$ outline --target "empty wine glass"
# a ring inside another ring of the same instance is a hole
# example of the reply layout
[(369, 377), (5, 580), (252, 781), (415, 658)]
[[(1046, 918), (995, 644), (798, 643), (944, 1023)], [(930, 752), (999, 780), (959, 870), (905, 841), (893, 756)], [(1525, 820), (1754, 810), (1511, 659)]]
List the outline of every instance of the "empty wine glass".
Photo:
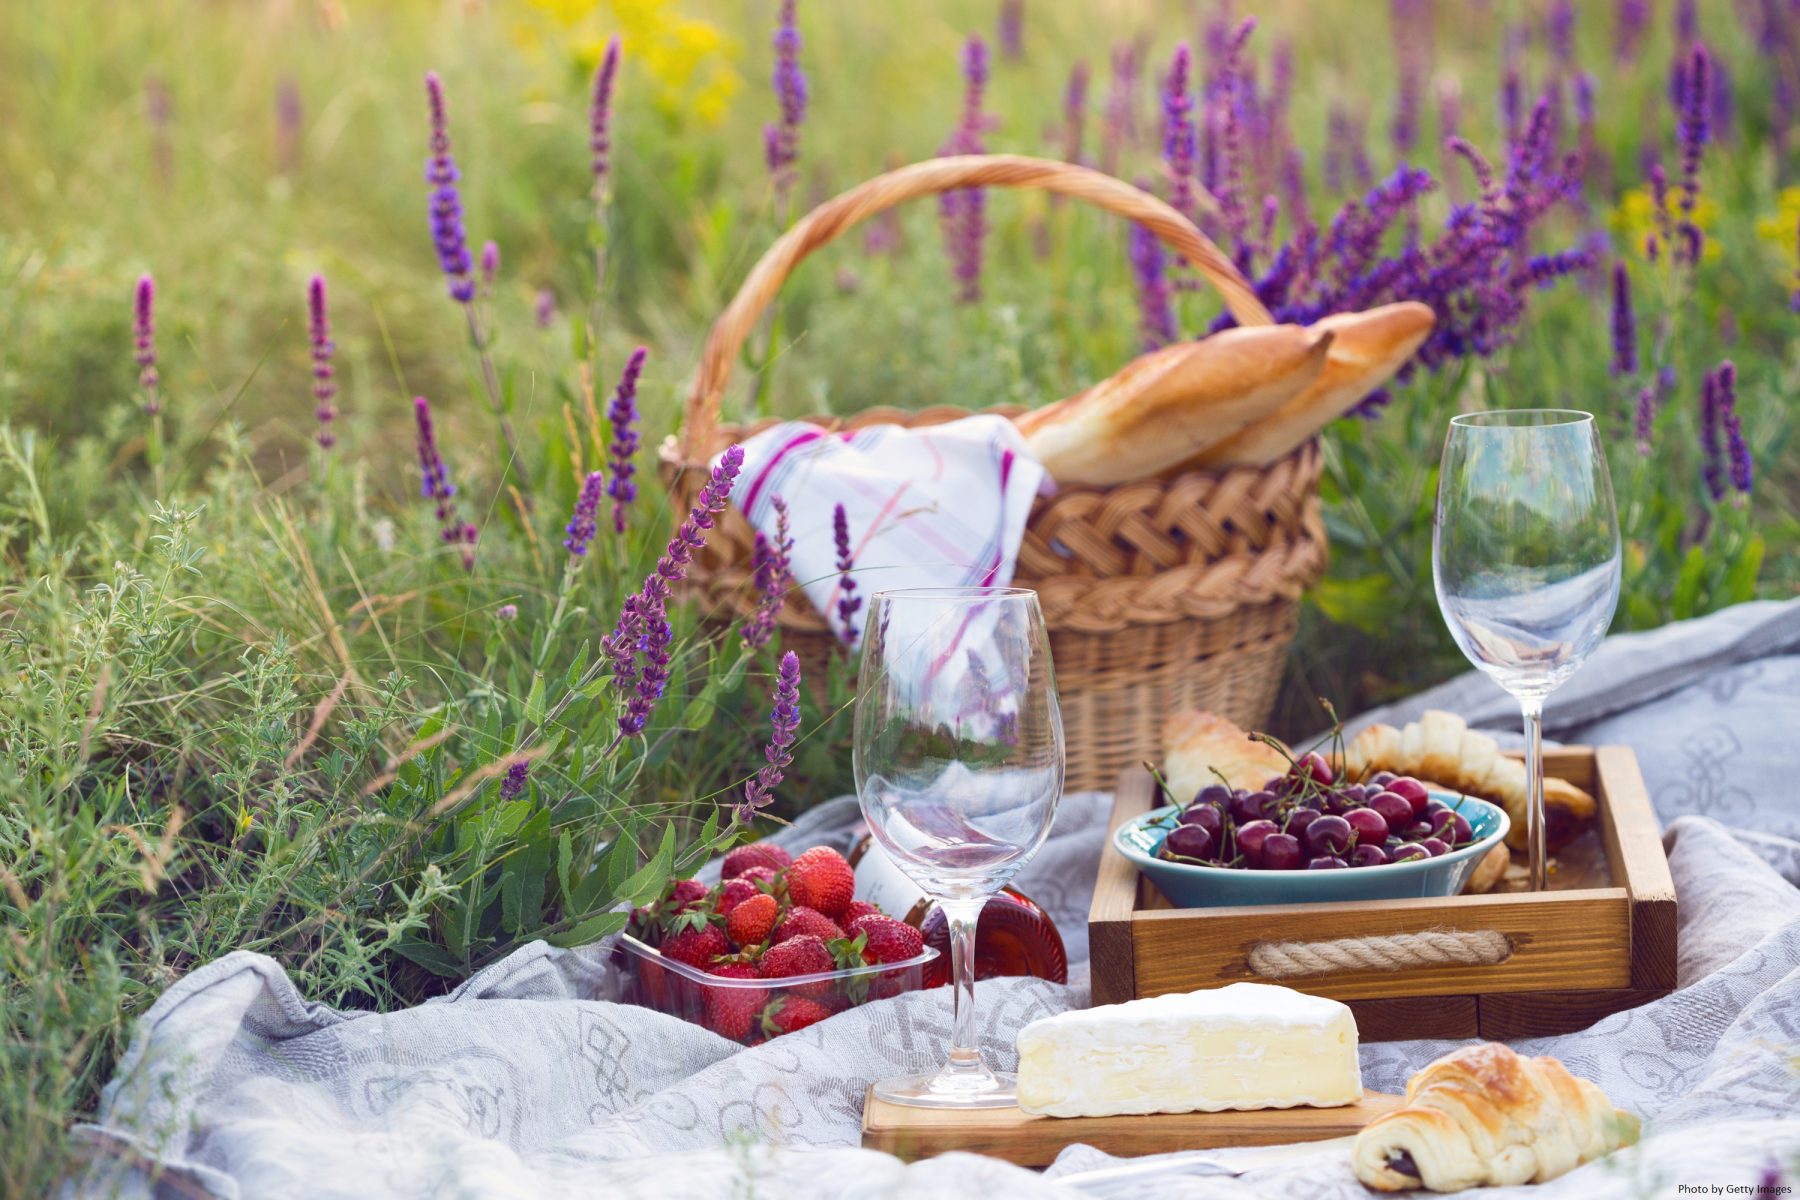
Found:
[(1010, 588), (893, 589), (875, 593), (866, 618), (855, 719), (853, 763), (860, 804), (874, 839), (904, 873), (943, 907), (950, 931), (954, 996), (953, 1032), (948, 1062), (936, 1073), (880, 1081), (874, 1094), (895, 1103), (929, 1107), (989, 1108), (1014, 1104), (1013, 1077), (988, 1069), (977, 1046), (974, 1001), (974, 941), (977, 920), (988, 898), (1009, 881), (1043, 844), (1059, 801), (1064, 773), (1063, 731), (1045, 625), (1035, 591)]
[(1524, 716), (1528, 786), (1527, 835), (1531, 889), (1547, 887), (1541, 721), (1544, 698), (1574, 672), (1608, 630), (1618, 599), (1621, 571), (1620, 540), (1605, 455), (1591, 413), (1543, 409), (1475, 413), (1453, 417), (1443, 452), (1433, 542), (1434, 581), (1439, 606), (1458, 645), (1471, 662), (1519, 700)]

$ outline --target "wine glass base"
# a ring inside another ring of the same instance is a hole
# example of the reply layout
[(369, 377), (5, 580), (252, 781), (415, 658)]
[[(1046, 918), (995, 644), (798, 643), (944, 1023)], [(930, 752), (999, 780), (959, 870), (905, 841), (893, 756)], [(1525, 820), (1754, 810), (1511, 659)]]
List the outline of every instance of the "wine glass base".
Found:
[(1001, 1072), (955, 1073), (943, 1072), (899, 1077), (878, 1081), (873, 1090), (875, 1097), (893, 1104), (911, 1107), (957, 1109), (984, 1109), (1016, 1106), (1016, 1076)]

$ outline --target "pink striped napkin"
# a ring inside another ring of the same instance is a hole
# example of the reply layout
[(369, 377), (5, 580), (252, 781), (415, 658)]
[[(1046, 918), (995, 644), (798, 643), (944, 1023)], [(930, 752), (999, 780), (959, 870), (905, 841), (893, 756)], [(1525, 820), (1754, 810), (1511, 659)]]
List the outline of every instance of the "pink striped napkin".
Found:
[[(845, 506), (857, 596), (892, 588), (1010, 585), (1026, 520), (1045, 475), (1013, 423), (997, 415), (978, 415), (922, 429), (880, 424), (834, 434), (804, 421), (773, 426), (744, 443), (745, 461), (733, 498), (753, 525), (773, 540), (775, 529), (774, 497), (782, 496), (790, 509), (793, 576), (834, 629), (845, 632), (836, 610), (842, 593), (833, 530), (835, 505)], [(866, 603), (850, 616), (849, 626), (858, 641)]]

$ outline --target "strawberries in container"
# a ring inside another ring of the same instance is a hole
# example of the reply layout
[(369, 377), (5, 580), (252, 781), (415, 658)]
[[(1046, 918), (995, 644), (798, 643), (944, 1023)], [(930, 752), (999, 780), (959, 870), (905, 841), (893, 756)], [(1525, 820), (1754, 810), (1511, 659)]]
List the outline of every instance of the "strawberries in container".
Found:
[(709, 888), (695, 880), (672, 880), (657, 903), (635, 910), (615, 952), (615, 961), (627, 975), (626, 999), (702, 1025), (721, 1036), (750, 1045), (809, 1026), (847, 1008), (922, 987), (940, 951), (926, 945), (915, 928), (885, 914), (872, 902), (854, 898), (854, 873), (840, 853), (818, 846), (794, 858), (770, 843), (754, 843), (726, 855), (721, 883)]

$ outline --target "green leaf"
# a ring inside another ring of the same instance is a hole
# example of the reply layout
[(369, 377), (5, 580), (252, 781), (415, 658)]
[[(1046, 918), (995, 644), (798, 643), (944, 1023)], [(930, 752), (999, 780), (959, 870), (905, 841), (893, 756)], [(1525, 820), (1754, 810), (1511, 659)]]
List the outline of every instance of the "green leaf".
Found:
[(1695, 545), (1689, 549), (1683, 560), (1671, 597), (1671, 614), (1674, 619), (1686, 619), (1695, 615), (1706, 566), (1706, 556), (1701, 546)]
[(554, 946), (570, 948), (589, 944), (610, 934), (618, 932), (625, 927), (629, 914), (625, 912), (606, 912), (584, 920), (568, 930), (550, 935), (545, 939)]
[(444, 947), (430, 941), (409, 937), (394, 944), (395, 953), (441, 977), (459, 978), (466, 972), (463, 961)]
[(557, 874), (559, 895), (566, 910), (575, 908), (572, 902), (573, 891), (572, 882), (573, 846), (570, 834), (566, 831), (558, 837), (557, 852)]
[(675, 829), (673, 823), (666, 826), (660, 846), (644, 867), (627, 877), (613, 892), (614, 900), (627, 900), (634, 904), (643, 903), (660, 894), (668, 879), (673, 861), (675, 849)]
[(502, 879), (502, 927), (510, 933), (518, 934), (541, 924), (544, 884), (551, 865), (552, 847), (549, 809), (540, 808), (519, 831), (515, 851), (506, 859)]
[(1311, 597), (1320, 610), (1331, 620), (1371, 634), (1379, 634), (1395, 616), (1396, 598), (1393, 583), (1387, 576), (1373, 574), (1350, 579), (1326, 578), (1314, 587)]
[(1724, 604), (1738, 604), (1754, 598), (1757, 582), (1766, 551), (1765, 539), (1759, 534), (1753, 534), (1746, 544), (1743, 551), (1730, 565), (1722, 585), (1723, 596), (1716, 598)]

